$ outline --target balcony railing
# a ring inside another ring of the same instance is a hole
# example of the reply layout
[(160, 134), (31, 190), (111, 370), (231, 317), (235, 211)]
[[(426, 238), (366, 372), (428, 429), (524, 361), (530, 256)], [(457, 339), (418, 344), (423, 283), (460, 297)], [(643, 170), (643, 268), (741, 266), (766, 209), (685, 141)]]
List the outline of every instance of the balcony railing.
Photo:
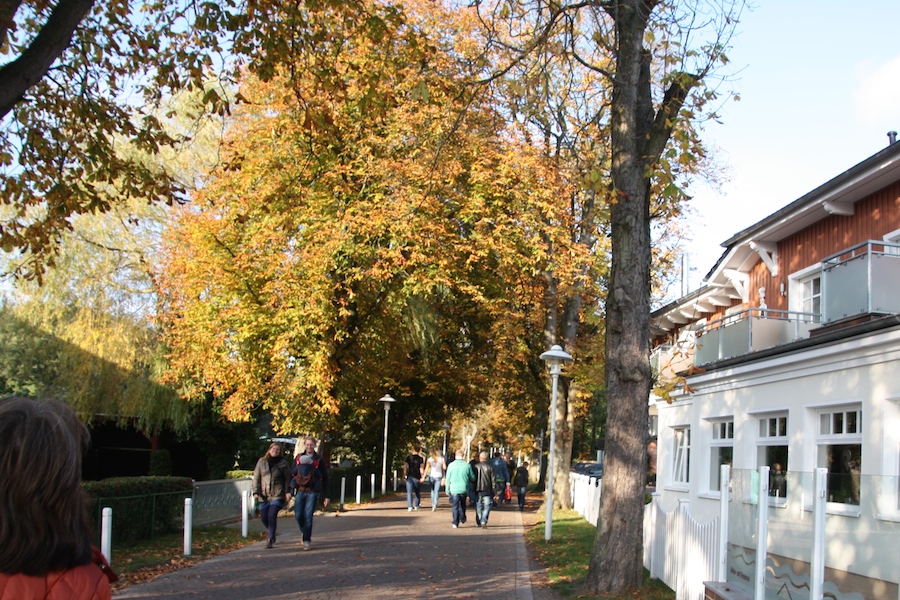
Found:
[(866, 314), (900, 314), (900, 244), (888, 242), (868, 240), (822, 260), (822, 301), (823, 323), (829, 323)]
[(700, 365), (757, 351), (809, 337), (809, 331), (817, 326), (820, 318), (818, 314), (753, 307), (714, 320), (696, 331), (697, 337), (695, 342), (694, 365)]

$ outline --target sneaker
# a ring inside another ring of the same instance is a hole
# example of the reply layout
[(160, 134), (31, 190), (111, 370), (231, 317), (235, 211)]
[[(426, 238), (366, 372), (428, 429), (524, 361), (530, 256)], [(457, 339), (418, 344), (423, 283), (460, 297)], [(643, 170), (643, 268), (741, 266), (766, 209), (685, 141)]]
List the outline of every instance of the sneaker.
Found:
[(413, 508), (412, 507), (408, 507), (408, 512), (412, 512), (413, 510)]
[(273, 542), (270, 538), (270, 540), (268, 540), (266, 545), (265, 547), (266, 549), (270, 549), (273, 548)]
[(415, 509), (413, 510), (417, 511), (419, 510), (419, 506), (417, 506), (413, 508)]
[(436, 511), (436, 507), (432, 507), (432, 512), (435, 512)]
[(486, 521), (482, 523), (481, 526), (484, 529), (486, 529), (488, 525)]
[(303, 550), (306, 551), (310, 550), (311, 548), (311, 542), (309, 541), (304, 541), (303, 544)]
[(458, 525), (456, 524), (454, 524), (453, 523), (452, 528), (458, 528)]

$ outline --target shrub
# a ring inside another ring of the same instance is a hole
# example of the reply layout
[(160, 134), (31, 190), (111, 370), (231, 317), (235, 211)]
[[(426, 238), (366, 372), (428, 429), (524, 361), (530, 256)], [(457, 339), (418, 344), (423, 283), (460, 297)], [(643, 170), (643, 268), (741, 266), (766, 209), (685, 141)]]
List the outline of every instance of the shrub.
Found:
[(250, 470), (245, 470), (237, 469), (235, 470), (227, 471), (225, 475), (226, 479), (240, 479), (248, 477), (252, 477), (254, 471)]
[(112, 507), (112, 537), (115, 542), (130, 542), (152, 538), (157, 535), (177, 531), (183, 527), (184, 499), (193, 496), (193, 483), (190, 478), (178, 477), (157, 477), (150, 476), (110, 478), (99, 481), (83, 482), (82, 487), (88, 496), (88, 511), (94, 526), (96, 538), (99, 542), (102, 508)]

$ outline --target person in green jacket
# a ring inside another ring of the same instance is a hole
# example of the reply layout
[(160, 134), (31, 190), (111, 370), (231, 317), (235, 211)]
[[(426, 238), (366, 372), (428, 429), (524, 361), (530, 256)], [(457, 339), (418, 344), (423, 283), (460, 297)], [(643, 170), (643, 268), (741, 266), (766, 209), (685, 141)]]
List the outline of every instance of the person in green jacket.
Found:
[(453, 528), (457, 528), (462, 523), (466, 523), (466, 502), (469, 483), (475, 481), (475, 474), (470, 464), (463, 459), (463, 451), (459, 448), (455, 453), (455, 459), (447, 466), (446, 477), (446, 491), (450, 499), (452, 510)]

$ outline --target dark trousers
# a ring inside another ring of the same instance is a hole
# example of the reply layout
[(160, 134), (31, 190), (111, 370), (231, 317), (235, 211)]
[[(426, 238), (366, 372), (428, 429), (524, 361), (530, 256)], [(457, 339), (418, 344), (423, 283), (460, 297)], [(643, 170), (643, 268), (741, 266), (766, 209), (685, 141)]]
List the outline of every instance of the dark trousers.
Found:
[(263, 526), (267, 528), (268, 536), (268, 540), (274, 541), (276, 537), (277, 521), (278, 512), (282, 509), (283, 503), (278, 501), (260, 503), (259, 508), (260, 519)]

